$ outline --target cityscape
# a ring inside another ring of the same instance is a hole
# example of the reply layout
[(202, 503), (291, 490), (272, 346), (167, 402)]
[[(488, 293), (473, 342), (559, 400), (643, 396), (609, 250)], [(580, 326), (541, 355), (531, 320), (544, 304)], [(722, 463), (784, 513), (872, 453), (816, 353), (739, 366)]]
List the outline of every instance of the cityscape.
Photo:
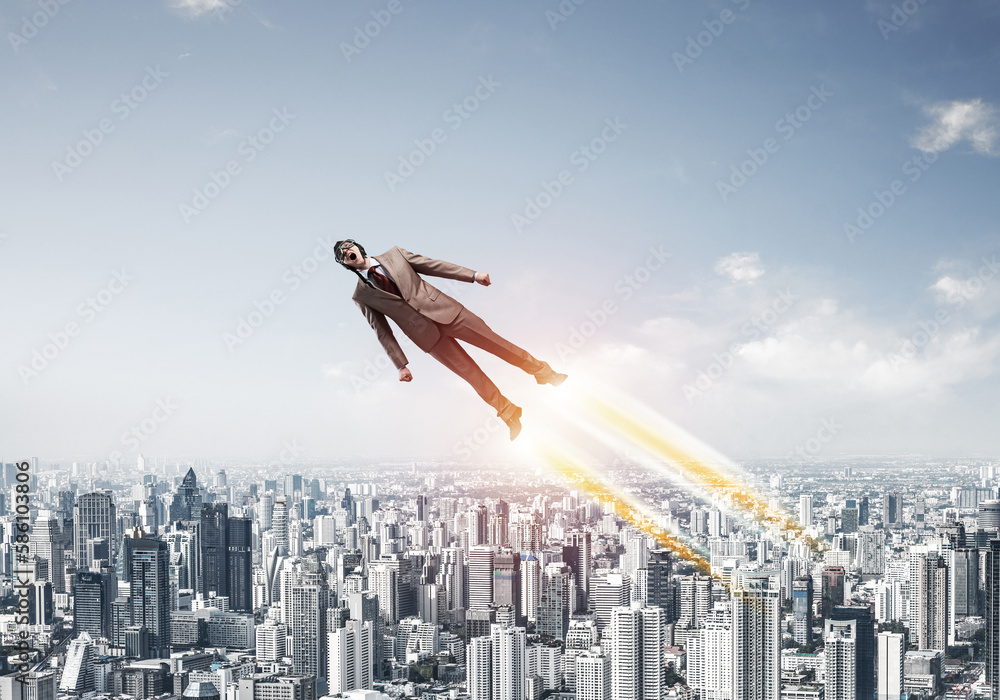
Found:
[[(212, 697), (232, 700), (415, 697), (481, 700), (564, 699), (828, 700), (996, 697), (1000, 675), (1000, 563), (998, 467), (988, 460), (931, 460), (917, 456), (762, 461), (743, 464), (741, 489), (761, 494), (786, 526), (749, 517), (732, 493), (705, 500), (622, 459), (607, 470), (623, 496), (590, 493), (573, 479), (538, 466), (469, 469), (455, 463), (318, 463), (260, 465), (144, 459), (133, 462), (4, 463), (2, 508), (3, 698)], [(623, 503), (631, 498), (650, 503), (652, 522), (639, 523)], [(25, 494), (30, 499), (28, 536), (18, 525)]]

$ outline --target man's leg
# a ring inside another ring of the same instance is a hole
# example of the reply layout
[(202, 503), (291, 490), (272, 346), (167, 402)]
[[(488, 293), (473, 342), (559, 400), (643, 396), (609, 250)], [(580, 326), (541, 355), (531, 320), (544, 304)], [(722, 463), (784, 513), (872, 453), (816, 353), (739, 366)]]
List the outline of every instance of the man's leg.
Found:
[(546, 363), (538, 360), (525, 350), (511, 343), (496, 333), (479, 317), (467, 309), (463, 310), (451, 324), (441, 325), (442, 333), (466, 342), (489, 352), (530, 374), (535, 375), (551, 370)]
[(492, 381), (458, 343), (455, 339), (443, 334), (440, 339), (429, 352), (430, 355), (468, 382), (475, 390), (480, 397), (495, 409), (502, 420), (507, 421), (518, 408), (501, 394), (497, 387)]

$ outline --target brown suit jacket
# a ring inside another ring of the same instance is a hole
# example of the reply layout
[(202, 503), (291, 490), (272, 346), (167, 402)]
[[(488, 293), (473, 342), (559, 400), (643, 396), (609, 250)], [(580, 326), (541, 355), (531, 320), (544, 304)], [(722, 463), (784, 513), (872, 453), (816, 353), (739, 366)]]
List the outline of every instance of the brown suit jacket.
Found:
[(423, 274), (474, 283), (475, 272), (465, 267), (415, 254), (398, 247), (394, 247), (380, 255), (372, 256), (387, 269), (400, 291), (400, 297), (358, 280), (352, 299), (359, 307), (374, 330), (383, 348), (397, 369), (404, 367), (408, 362), (386, 319), (390, 318), (419, 347), (426, 352), (431, 350), (441, 337), (438, 325), (451, 323), (464, 308), (461, 303), (424, 281), (419, 275)]

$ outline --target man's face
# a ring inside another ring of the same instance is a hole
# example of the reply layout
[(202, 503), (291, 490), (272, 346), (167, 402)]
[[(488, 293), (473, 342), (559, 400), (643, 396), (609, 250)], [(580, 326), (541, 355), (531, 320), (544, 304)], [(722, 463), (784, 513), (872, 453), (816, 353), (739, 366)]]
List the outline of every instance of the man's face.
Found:
[(354, 269), (361, 269), (364, 265), (364, 257), (356, 244), (344, 243), (341, 248), (344, 264)]

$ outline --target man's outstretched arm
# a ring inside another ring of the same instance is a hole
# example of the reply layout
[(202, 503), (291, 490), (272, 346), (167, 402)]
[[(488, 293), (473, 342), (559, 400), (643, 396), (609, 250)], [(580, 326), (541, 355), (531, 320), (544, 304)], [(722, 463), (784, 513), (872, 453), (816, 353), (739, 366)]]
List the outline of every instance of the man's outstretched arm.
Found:
[[(402, 248), (397, 248), (414, 270), (418, 273), (427, 275), (468, 282), (478, 281), (476, 272), (468, 268), (449, 262), (434, 259), (421, 255), (412, 253)], [(485, 278), (488, 286), (488, 275), (479, 272), (478, 278)]]
[(406, 356), (396, 339), (384, 315), (379, 312), (360, 302), (356, 302), (369, 323), (374, 330), (380, 343), (388, 356), (398, 370), (403, 370), (408, 363)]

